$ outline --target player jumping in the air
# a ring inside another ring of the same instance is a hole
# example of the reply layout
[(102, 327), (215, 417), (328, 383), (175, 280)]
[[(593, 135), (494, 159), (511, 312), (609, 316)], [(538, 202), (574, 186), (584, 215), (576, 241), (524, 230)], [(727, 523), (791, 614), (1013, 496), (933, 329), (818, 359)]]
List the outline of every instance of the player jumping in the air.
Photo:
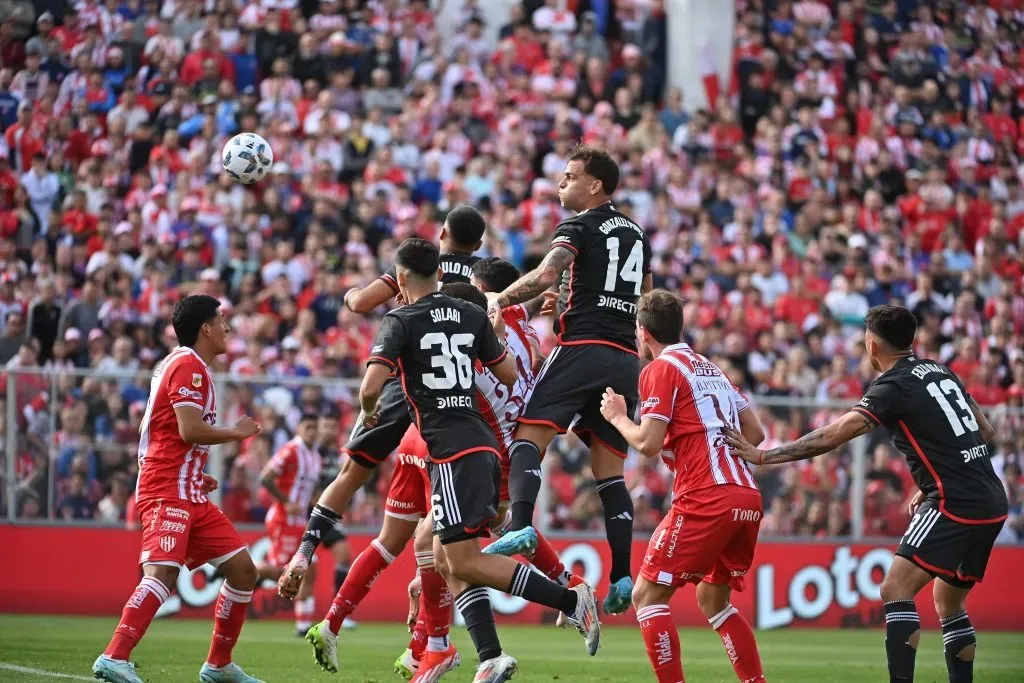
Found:
[[(297, 427), (295, 437), (284, 445), (266, 464), (261, 473), (261, 484), (274, 501), (264, 520), (271, 544), (264, 561), (258, 568), (259, 580), (278, 580), (284, 567), (298, 548), (303, 533), (311, 499), (319, 483), (322, 461), (317, 449), (318, 415), (303, 414)], [(294, 603), (295, 625), (299, 635), (304, 635), (311, 626), (315, 608), (313, 589), (315, 581), (315, 564), (310, 567), (308, 582), (304, 582)]]
[[(382, 390), (380, 404), (380, 417), (371, 428), (358, 419), (347, 445), (341, 451), (349, 457), (336, 478), (325, 488), (311, 514), (298, 551), (289, 563), (278, 582), (279, 593), (286, 598), (295, 597), (311, 562), (313, 553), (326, 536), (333, 533), (356, 491), (367, 481), (374, 469), (396, 449), (411, 423), (401, 385), (396, 377), (390, 377)], [(472, 254), (480, 248), (486, 224), (481, 214), (470, 206), (459, 206), (449, 212), (440, 235), (441, 252), (440, 261), (442, 282), (468, 282), (471, 266), (479, 259)], [(392, 267), (376, 281), (363, 289), (351, 289), (345, 296), (345, 305), (355, 312), (367, 312), (399, 294), (396, 269)], [(376, 569), (367, 563), (366, 573), (352, 579), (366, 583), (392, 560), (380, 554)]]
[(230, 330), (216, 298), (193, 294), (176, 303), (172, 316), (173, 329), (180, 345), (158, 364), (154, 372), (147, 407), (140, 427), (139, 466), (137, 501), (143, 532), (140, 560), (144, 576), (126, 604), (113, 637), (103, 654), (92, 664), (95, 677), (114, 683), (143, 683), (128, 660), (162, 603), (169, 597), (181, 569), (193, 570), (207, 562), (218, 568), (225, 579), (215, 606), (215, 623), (210, 652), (198, 675), (204, 683), (260, 683), (232, 662), (232, 650), (240, 634), (257, 579), (256, 568), (242, 540), (224, 513), (206, 498), (218, 483), (204, 471), (210, 445), (241, 441), (259, 432), (261, 426), (245, 415), (232, 427), (216, 427), (216, 393), (208, 364), (227, 350), (226, 337)]
[(651, 248), (644, 230), (614, 208), (610, 201), (619, 181), (619, 167), (607, 153), (590, 147), (579, 147), (571, 152), (558, 192), (562, 205), (577, 214), (558, 225), (549, 251), (541, 265), (498, 294), (489, 296), (492, 308), (500, 309), (531, 300), (559, 281), (561, 285), (557, 322), (558, 344), (541, 369), (531, 398), (519, 421), (510, 450), (511, 530), (484, 551), (508, 555), (531, 552), (538, 540), (531, 520), (541, 484), (541, 458), (554, 436), (571, 428), (589, 446), (593, 471), (604, 510), (606, 533), (612, 556), (609, 593), (604, 602), (605, 611), (616, 614), (628, 609), (633, 585), (630, 569), (633, 517), (633, 503), (623, 478), (627, 442), (599, 413), (604, 388), (610, 386), (625, 397), (630, 413), (635, 409), (639, 368), (635, 337), (636, 303), (642, 292), (651, 290)]
[(921, 628), (914, 598), (934, 578), (933, 599), (942, 628), (946, 662), (950, 683), (971, 683), (977, 636), (966, 611), (966, 598), (975, 583), (981, 581), (994, 543), (1008, 514), (1006, 492), (991, 463), (988, 445), (995, 435), (992, 426), (956, 375), (938, 362), (917, 357), (912, 348), (917, 330), (914, 313), (900, 306), (884, 305), (871, 309), (866, 318), (865, 346), (874, 370), (881, 372), (855, 407), (836, 421), (789, 444), (763, 452), (738, 434), (730, 431), (726, 437), (737, 455), (754, 464), (775, 464), (807, 459), (829, 452), (884, 423), (896, 448), (906, 456), (919, 491), (911, 503), (913, 517), (880, 588), (886, 617), (886, 652), (891, 683), (912, 682)]
[(660, 456), (675, 476), (672, 507), (651, 538), (632, 599), (647, 651), (659, 683), (677, 683), (683, 680), (680, 644), (668, 604), (678, 587), (695, 582), (697, 604), (722, 639), (740, 682), (757, 683), (765, 681), (754, 635), (749, 624), (729, 601), (731, 590), (743, 590), (744, 576), (752, 564), (762, 514), (762, 498), (746, 463), (729, 453), (721, 430), (737, 427), (750, 442), (760, 443), (765, 435), (754, 411), (718, 367), (680, 341), (683, 321), (683, 301), (665, 290), (653, 290), (639, 300), (637, 314), (637, 337), (644, 355), (653, 361), (644, 368), (639, 381), (640, 425), (634, 423), (622, 396), (607, 390), (600, 412), (636, 450), (648, 457)]
[(478, 539), (486, 535), (497, 510), (500, 471), (496, 437), (481, 416), (475, 398), (474, 367), (479, 360), (508, 388), (518, 380), (516, 364), (499, 341), (487, 315), (477, 306), (436, 292), (438, 249), (425, 240), (409, 239), (397, 251), (397, 281), (407, 305), (387, 313), (382, 322), (359, 394), (366, 426), (373, 426), (379, 417), (378, 397), (391, 371), (397, 370), (408, 399), (408, 407), (429, 450), (435, 558), (446, 565), (440, 569), (446, 577), (481, 660), (474, 680), (478, 683), (495, 683), (509, 679), (517, 669), (516, 660), (502, 653), (486, 587), (492, 587), (572, 615), (572, 624), (584, 635), (589, 654), (595, 654), (601, 637), (593, 590), (585, 583), (570, 590), (509, 558), (481, 554)]

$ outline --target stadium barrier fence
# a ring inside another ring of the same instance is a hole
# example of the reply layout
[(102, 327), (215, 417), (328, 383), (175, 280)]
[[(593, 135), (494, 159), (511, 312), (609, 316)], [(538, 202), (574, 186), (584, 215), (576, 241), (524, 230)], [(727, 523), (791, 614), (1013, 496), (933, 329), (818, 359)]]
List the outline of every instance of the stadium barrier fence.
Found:
[[(126, 470), (136, 461), (139, 422), (152, 373), (75, 369), (52, 370), (8, 368), (1, 393), (5, 409), (0, 410), (4, 486), (0, 488), (0, 516), (16, 523), (65, 522), (103, 524), (95, 520), (74, 522), (58, 512), (63, 498), (68, 495), (68, 479), (76, 466), (89, 473)], [(905, 503), (913, 488), (902, 457), (890, 448), (884, 428), (850, 442), (836, 453), (810, 461), (768, 468), (756, 474), (765, 500), (764, 538), (836, 540), (845, 542), (901, 535), (908, 520)], [(599, 499), (587, 471), (585, 450), (572, 436), (560, 438), (544, 462), (548, 474), (538, 507), (537, 523), (551, 536), (602, 538)], [(217, 376), (219, 423), (236, 419), (242, 403), (252, 412), (271, 407), (284, 423), (297, 417), (296, 403), (303, 390), (316, 390), (342, 405), (348, 421), (355, 419), (358, 378), (337, 379), (221, 374)], [(850, 407), (851, 401), (832, 402), (769, 396), (751, 397), (769, 436), (765, 448), (784, 442), (831, 421)], [(668, 501), (668, 473), (657, 459), (647, 461), (632, 452), (627, 463), (627, 480), (635, 494), (637, 537), (649, 536)], [(236, 451), (230, 446), (212, 447), (208, 469), (223, 485), (212, 496), (216, 503), (231, 486)], [(1024, 422), (1024, 411), (1003, 406), (990, 413), (999, 434), (1020, 436)], [(377, 533), (380, 510), (368, 510), (366, 515), (350, 515), (356, 531)], [(250, 492), (258, 489), (259, 462), (244, 467)], [(286, 429), (270, 434), (281, 441), (291, 436)], [(374, 499), (355, 501), (367, 508), (378, 507)], [(93, 496), (110, 481), (91, 484)]]

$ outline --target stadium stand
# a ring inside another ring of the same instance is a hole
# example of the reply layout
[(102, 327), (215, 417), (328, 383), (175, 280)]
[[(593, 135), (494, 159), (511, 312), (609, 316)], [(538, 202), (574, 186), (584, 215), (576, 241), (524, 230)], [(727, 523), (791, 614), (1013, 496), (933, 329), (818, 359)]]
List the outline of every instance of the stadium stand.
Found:
[[(568, 149), (578, 140), (606, 145), (621, 162), (624, 181), (615, 200), (650, 232), (655, 251), (655, 283), (686, 296), (690, 340), (758, 401), (772, 444), (790, 439), (834, 417), (826, 401), (850, 404), (873, 377), (861, 341), (861, 324), (869, 306), (899, 299), (920, 317), (919, 351), (950, 364), (997, 423), (996, 465), (1007, 484), (1013, 512), (1004, 540), (1024, 538), (1021, 504), (1024, 376), (1024, 76), (1019, 45), (1024, 13), (1015, 1), (741, 0), (737, 3), (733, 76), (712, 106), (697, 108), (695, 94), (665, 88), (667, 27), (660, 0), (522, 2), (495, 44), (485, 39), (480, 3), (466, 2), (457, 38), (441, 40), (425, 0), (205, 0), (11, 1), (0, 10), (0, 361), (16, 374), (16, 425), (4, 424), (3, 441), (15, 438), (18, 516), (123, 521), (137, 468), (134, 452), (151, 369), (174, 343), (167, 319), (176, 297), (198, 291), (221, 297), (234, 329), (231, 351), (220, 370), (231, 373), (224, 420), (246, 411), (263, 421), (264, 433), (227, 455), (224, 506), (236, 521), (260, 521), (266, 506), (255, 479), (263, 463), (287, 437), (303, 406), (339, 405), (345, 434), (354, 416), (349, 386), (323, 381), (358, 376), (379, 315), (365, 318), (343, 308), (345, 290), (366, 284), (391, 263), (396, 243), (411, 235), (434, 239), (447, 209), (464, 202), (479, 206), (489, 221), (484, 250), (528, 268), (539, 260), (562, 213), (555, 191)], [(851, 456), (844, 455), (762, 473), (767, 533), (802, 536), (848, 534)], [(549, 453), (548, 523), (555, 528), (593, 528), (600, 503), (578, 442), (568, 436)], [(900, 535), (912, 483), (905, 465), (879, 432), (871, 437), (865, 532)], [(220, 146), (238, 130), (254, 130), (271, 141), (276, 159), (270, 180), (248, 189), (218, 173)], [(632, 456), (627, 477), (637, 502), (637, 530), (653, 529), (670, 491), (659, 464)], [(346, 517), (352, 524), (379, 524), (385, 467)], [(548, 321), (539, 319), (546, 350), (553, 344)]]

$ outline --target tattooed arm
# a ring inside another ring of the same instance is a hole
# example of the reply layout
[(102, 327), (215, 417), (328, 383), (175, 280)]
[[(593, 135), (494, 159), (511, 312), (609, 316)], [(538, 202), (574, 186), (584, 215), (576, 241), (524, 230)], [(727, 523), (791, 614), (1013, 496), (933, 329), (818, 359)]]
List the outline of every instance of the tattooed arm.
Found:
[(807, 459), (829, 452), (858, 436), (869, 433), (877, 425), (859, 411), (850, 411), (829, 425), (813, 431), (793, 442), (780, 447), (764, 451), (753, 446), (734, 430), (727, 430), (723, 433), (734, 454), (751, 463), (760, 465), (777, 464)]
[(575, 257), (575, 253), (566, 247), (555, 246), (549, 251), (540, 265), (534, 270), (520, 278), (492, 300), (496, 307), (505, 308), (513, 305), (530, 301), (558, 282), (563, 272), (569, 268)]

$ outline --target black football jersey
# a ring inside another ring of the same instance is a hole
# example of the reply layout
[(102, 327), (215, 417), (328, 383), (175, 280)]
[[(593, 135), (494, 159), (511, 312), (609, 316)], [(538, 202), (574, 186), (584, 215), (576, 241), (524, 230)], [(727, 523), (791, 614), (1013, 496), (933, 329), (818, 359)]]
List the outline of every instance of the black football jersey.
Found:
[[(439, 266), (442, 272), (441, 284), (447, 284), (460, 282), (469, 283), (472, 267), (481, 258), (474, 255), (458, 253), (441, 253), (439, 262)], [(396, 268), (393, 264), (380, 278), (391, 287), (395, 294), (399, 293)]]
[(969, 395), (958, 377), (946, 367), (936, 362), (911, 355), (901, 359), (890, 369), (875, 380), (854, 409), (876, 424), (884, 424), (890, 432), (894, 446), (907, 458), (915, 482), (928, 498), (937, 500), (942, 511), (955, 520), (959, 518), (972, 521), (995, 520), (1007, 516), (1008, 504), (1004, 488), (991, 465), (989, 448), (982, 439), (979, 426), (968, 401)]
[(431, 459), (435, 461), (449, 460), (471, 451), (483, 449), (497, 450), (496, 438), (481, 415), (477, 405), (474, 368), (478, 360), (485, 366), (497, 365), (505, 356), (506, 350), (498, 339), (484, 310), (474, 304), (446, 296), (439, 291), (387, 313), (382, 320), (368, 363), (381, 363), (397, 371), (402, 383), (411, 418), (427, 444)]
[(597, 342), (610, 344), (636, 353), (636, 304), (641, 294), (642, 282), (651, 269), (651, 248), (646, 233), (634, 222), (619, 212), (609, 203), (582, 213), (559, 223), (550, 248), (564, 247), (576, 255), (573, 264), (562, 276), (555, 329), (560, 342), (575, 343)]

